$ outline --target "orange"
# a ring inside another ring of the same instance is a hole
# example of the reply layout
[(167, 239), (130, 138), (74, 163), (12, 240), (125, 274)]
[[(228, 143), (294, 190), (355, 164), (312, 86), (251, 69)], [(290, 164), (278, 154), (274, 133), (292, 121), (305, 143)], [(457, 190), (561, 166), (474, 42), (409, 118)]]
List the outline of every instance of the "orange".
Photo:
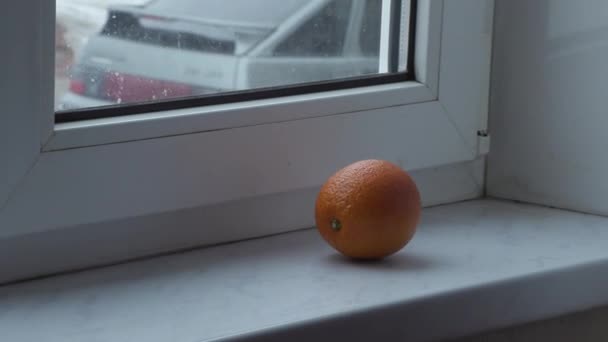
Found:
[(315, 208), (315, 218), (318, 230), (323, 238), (340, 253), (355, 259), (380, 259), (399, 251), (412, 239), (421, 215), (421, 202), (419, 192), (413, 180), (405, 171), (390, 162), (378, 160), (363, 160), (350, 165), (338, 171), (323, 185), (317, 198)]

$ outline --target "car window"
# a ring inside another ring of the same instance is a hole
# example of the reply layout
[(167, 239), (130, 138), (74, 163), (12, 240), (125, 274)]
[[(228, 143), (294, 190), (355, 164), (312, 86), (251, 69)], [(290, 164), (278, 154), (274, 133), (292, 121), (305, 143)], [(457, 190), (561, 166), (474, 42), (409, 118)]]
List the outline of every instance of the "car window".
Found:
[(149, 10), (167, 15), (174, 14), (181, 16), (188, 16), (197, 18), (197, 20), (211, 20), (215, 22), (219, 22), (236, 23), (240, 25), (255, 25), (276, 27), (303, 6), (307, 4), (311, 0), (258, 0), (254, 1), (248, 0), (154, 0), (145, 7)]
[(351, 12), (352, 0), (333, 0), (326, 6), (297, 29), (284, 41), (275, 48), (273, 56), (286, 56), (309, 57), (313, 56), (324, 57), (338, 56), (342, 54), (346, 33)]
[(380, 47), (381, 23), (382, 0), (366, 0), (365, 5), (361, 29), (359, 36), (359, 44), (361, 49), (361, 53), (365, 56), (378, 56)]

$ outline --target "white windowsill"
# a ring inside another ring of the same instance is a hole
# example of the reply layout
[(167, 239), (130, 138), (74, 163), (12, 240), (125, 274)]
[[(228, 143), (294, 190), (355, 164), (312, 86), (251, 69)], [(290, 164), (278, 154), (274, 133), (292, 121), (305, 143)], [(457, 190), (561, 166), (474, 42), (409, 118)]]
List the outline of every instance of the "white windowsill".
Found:
[(479, 200), (425, 210), (422, 223), (414, 240), (400, 253), (382, 262), (372, 263), (353, 263), (337, 255), (311, 230), (248, 241), (0, 288), (0, 333), (5, 341), (96, 341), (197, 342), (233, 336), (230, 340), (309, 341), (392, 341), (399, 337), (414, 341), (460, 336), (608, 304), (608, 218), (580, 214), (534, 206), (489, 200)]

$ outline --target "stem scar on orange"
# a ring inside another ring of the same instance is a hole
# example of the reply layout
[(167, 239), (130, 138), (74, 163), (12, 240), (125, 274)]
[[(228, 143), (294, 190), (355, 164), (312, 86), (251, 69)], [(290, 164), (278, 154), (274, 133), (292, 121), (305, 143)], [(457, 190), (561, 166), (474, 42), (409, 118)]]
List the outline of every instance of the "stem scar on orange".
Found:
[(315, 208), (315, 218), (318, 230), (323, 238), (340, 253), (355, 259), (380, 259), (399, 251), (412, 239), (421, 215), (421, 202), (419, 192), (414, 182), (408, 174), (398, 166), (386, 161), (376, 160), (363, 160), (350, 165), (338, 171), (323, 185), (317, 198)]

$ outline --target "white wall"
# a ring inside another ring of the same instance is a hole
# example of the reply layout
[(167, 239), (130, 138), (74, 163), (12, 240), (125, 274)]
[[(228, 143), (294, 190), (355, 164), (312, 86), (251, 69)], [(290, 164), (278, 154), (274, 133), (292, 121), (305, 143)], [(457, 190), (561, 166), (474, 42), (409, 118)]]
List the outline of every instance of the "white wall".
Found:
[[(487, 195), (608, 215), (608, 0), (496, 0), (494, 52), (491, 95), (490, 122), (492, 145), (488, 164)], [(492, 332), (471, 338), (459, 339), (460, 342), (492, 342), (573, 341), (591, 342), (608, 340), (608, 307), (591, 311)]]
[(608, 0), (497, 0), (496, 9), (491, 115), (492, 148), (489, 160), (488, 179), (488, 195), (608, 215)]

